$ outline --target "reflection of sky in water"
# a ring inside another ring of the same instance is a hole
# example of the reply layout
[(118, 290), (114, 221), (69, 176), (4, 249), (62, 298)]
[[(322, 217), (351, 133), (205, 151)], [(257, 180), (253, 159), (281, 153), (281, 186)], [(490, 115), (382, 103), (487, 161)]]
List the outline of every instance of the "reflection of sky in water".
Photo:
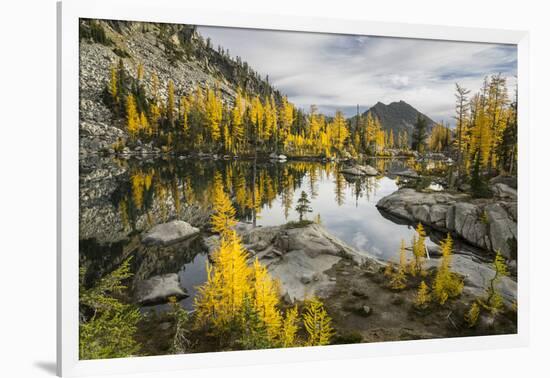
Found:
[[(320, 214), (322, 224), (332, 233), (350, 245), (361, 251), (366, 251), (382, 259), (388, 259), (397, 260), (401, 240), (403, 238), (408, 246), (415, 232), (412, 227), (395, 223), (383, 217), (375, 206), (379, 199), (399, 189), (394, 180), (384, 177), (379, 179), (368, 178), (371, 182), (368, 192), (363, 192), (361, 196), (356, 199), (353, 188), (355, 184), (346, 182), (344, 192), (344, 202), (340, 207), (335, 199), (335, 185), (333, 177), (328, 178), (323, 175), (316, 183), (317, 195), (311, 199), (311, 190), (307, 177), (302, 181), (302, 185), (294, 193), (292, 209), (289, 214), (288, 221), (298, 219), (298, 214), (294, 209), (297, 200), (302, 190), (308, 193), (313, 211), (306, 216), (311, 220), (315, 215)], [(286, 222), (280, 197), (269, 207), (265, 205), (258, 217), (257, 225), (278, 225)]]
[[(205, 253), (199, 253), (194, 257), (193, 261), (183, 265), (178, 273), (181, 287), (185, 289), (189, 295), (189, 296), (179, 301), (180, 304), (185, 310), (190, 311), (195, 307), (193, 305), (195, 296), (196, 296), (198, 287), (204, 283), (207, 279), (206, 270), (206, 263), (209, 256)], [(150, 311), (161, 312), (171, 311), (171, 306), (167, 303), (163, 304), (148, 306), (142, 306), (140, 310), (144, 313)]]
[(192, 262), (184, 265), (179, 272), (180, 280), (182, 287), (187, 290), (189, 297), (183, 299), (180, 303), (185, 310), (193, 310), (193, 302), (197, 291), (197, 287), (203, 284), (207, 278), (205, 266), (207, 259), (207, 253), (201, 253), (196, 255)]

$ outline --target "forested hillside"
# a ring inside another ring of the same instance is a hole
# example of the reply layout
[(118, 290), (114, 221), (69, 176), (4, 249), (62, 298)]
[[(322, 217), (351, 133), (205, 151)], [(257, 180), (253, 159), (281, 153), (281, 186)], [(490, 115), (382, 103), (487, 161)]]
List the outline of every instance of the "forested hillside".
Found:
[[(192, 93), (197, 89), (215, 88), (220, 99), (225, 104), (232, 104), (239, 89), (250, 95), (273, 97), (277, 102), (281, 102), (281, 95), (265, 79), (260, 77), (250, 66), (239, 57), (230, 57), (230, 52), (212, 44), (210, 40), (202, 38), (198, 33), (195, 26), (117, 21), (80, 20), (80, 90), (81, 112), (80, 116), (81, 152), (88, 153), (109, 148), (121, 138), (125, 140), (128, 135), (126, 121), (127, 95), (132, 94), (138, 101), (136, 105), (150, 120), (152, 112), (150, 97), (155, 97), (159, 107), (168, 100), (169, 95), (173, 96), (175, 104), (183, 97)], [(110, 100), (105, 93), (114, 90), (118, 91)], [(143, 96), (148, 97), (148, 105), (146, 110)], [(169, 81), (173, 86), (173, 93), (169, 94)], [(113, 105), (113, 99), (121, 100)]]
[[(387, 107), (391, 112), (373, 111), (356, 119), (347, 120), (341, 111), (328, 115), (320, 113), (315, 105), (306, 110), (298, 108), (270, 84), (268, 78), (262, 78), (243, 60), (200, 36), (194, 26), (115, 21), (82, 20), (80, 26), (81, 48), (81, 127), (81, 154), (134, 152), (138, 146), (140, 151), (177, 154), (196, 152), (251, 156), (259, 154), (284, 153), (291, 156), (330, 157), (383, 154), (387, 148), (408, 149), (413, 118), (419, 112), (405, 104), (395, 111), (394, 103)], [(434, 122), (428, 119), (429, 127)], [(373, 109), (381, 108), (378, 103)]]

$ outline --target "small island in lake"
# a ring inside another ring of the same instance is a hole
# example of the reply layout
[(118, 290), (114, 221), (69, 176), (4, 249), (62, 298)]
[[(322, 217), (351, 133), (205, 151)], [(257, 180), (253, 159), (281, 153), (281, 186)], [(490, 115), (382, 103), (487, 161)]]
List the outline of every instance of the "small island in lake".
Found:
[(470, 43), (219, 28), (157, 23), (80, 19), (80, 298), (79, 359), (90, 359), (345, 344), (517, 333), (517, 95), (514, 79), (517, 69), (516, 47)]

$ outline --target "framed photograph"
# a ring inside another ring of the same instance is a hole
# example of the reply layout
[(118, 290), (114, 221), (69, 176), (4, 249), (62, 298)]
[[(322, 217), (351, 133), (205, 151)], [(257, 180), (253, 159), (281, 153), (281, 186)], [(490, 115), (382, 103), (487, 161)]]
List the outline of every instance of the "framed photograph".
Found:
[(125, 373), (250, 364), (497, 348), (526, 345), (528, 330), (528, 234), (526, 190), (528, 183), (528, 36), (527, 32), (287, 16), (203, 11), (172, 1), (115, 0), (58, 3), (58, 345), (58, 374), (66, 376)]

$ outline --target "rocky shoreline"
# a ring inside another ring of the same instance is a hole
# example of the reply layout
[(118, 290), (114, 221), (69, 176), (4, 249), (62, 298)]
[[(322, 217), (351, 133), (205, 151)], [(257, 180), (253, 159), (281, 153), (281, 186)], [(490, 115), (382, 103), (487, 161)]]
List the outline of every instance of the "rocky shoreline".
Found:
[[(432, 305), (429, 312), (419, 313), (413, 311), (418, 282), (412, 280), (404, 290), (395, 291), (387, 287), (384, 272), (386, 264), (363, 251), (358, 251), (332, 235), (320, 225), (312, 222), (304, 222), (253, 228), (250, 224), (240, 223), (235, 227), (243, 241), (244, 247), (250, 254), (250, 263), (257, 258), (280, 283), (280, 293), (285, 305), (291, 306), (314, 295), (322, 299), (335, 323), (337, 338), (350, 339), (360, 342), (446, 337), (515, 332), (514, 314), (512, 310), (517, 294), (517, 283), (512, 277), (504, 277), (496, 287), (502, 295), (507, 309), (503, 314), (492, 316), (484, 314), (479, 325), (475, 331), (464, 325), (463, 315), (473, 300), (484, 297), (490, 280), (494, 274), (492, 266), (473, 257), (455, 253), (451, 267), (464, 281), (463, 295), (450, 301), (444, 306)], [(183, 297), (188, 295), (175, 274), (164, 274), (137, 283), (136, 300), (141, 304), (165, 303), (169, 296)], [(217, 235), (203, 236), (203, 244), (210, 254), (217, 248), (219, 240)], [(427, 276), (432, 277), (439, 263), (439, 258), (433, 258), (426, 261)]]
[(403, 188), (381, 199), (376, 205), (379, 209), (393, 215), (414, 223), (420, 222), (425, 225), (460, 238), (475, 246), (491, 252), (499, 252), (509, 260), (515, 260), (517, 256), (517, 194), (515, 189), (503, 183), (496, 183), (491, 187), (495, 196), (490, 199), (476, 199), (465, 193), (437, 192), (423, 192), (408, 188)]

